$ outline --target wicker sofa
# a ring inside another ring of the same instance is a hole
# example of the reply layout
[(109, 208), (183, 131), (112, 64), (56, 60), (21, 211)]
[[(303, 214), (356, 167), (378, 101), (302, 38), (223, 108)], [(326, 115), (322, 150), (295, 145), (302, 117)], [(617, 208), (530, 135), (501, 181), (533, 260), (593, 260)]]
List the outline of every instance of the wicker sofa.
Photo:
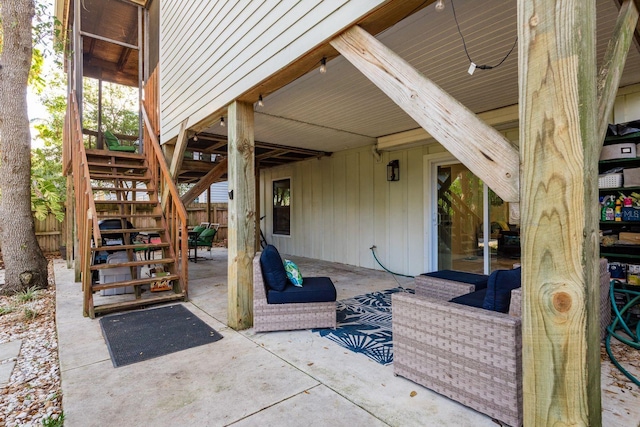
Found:
[[(508, 314), (453, 303), (447, 300), (472, 291), (474, 287), (463, 283), (444, 283), (429, 280), (430, 287), (417, 281), (426, 279), (416, 277), (416, 295), (398, 293), (392, 296), (394, 356), (394, 373), (408, 379), (512, 426), (522, 426), (522, 372), (521, 299), (520, 287), (511, 291), (511, 301)], [(609, 278), (606, 260), (600, 260), (601, 314), (601, 332), (610, 321)]]
[(520, 319), (506, 314), (462, 305), (423, 295), (394, 294), (392, 298), (393, 316), (394, 373), (404, 377), (472, 408), (513, 426), (520, 426), (522, 422), (522, 344)]
[(253, 261), (253, 315), (254, 331), (259, 332), (319, 328), (336, 328), (336, 300), (327, 302), (289, 303), (285, 304), (272, 304), (268, 303), (265, 285), (260, 262), (261, 252), (257, 252)]

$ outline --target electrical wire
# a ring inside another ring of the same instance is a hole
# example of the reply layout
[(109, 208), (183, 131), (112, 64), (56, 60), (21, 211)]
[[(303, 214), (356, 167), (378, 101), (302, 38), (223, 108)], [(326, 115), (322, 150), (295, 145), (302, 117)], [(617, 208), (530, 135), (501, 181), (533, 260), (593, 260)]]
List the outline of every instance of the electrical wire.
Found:
[[(468, 51), (465, 39), (461, 31), (460, 27), (455, 10), (454, 1), (450, 0), (452, 10), (457, 29), (462, 41), (464, 50), (470, 64), (475, 64), (473, 60), (472, 60)], [(490, 65), (475, 65), (475, 68), (483, 70), (488, 70), (496, 68), (502, 64), (510, 55), (516, 46), (518, 38), (517, 35), (513, 45), (509, 51), (498, 64), (492, 66)]]

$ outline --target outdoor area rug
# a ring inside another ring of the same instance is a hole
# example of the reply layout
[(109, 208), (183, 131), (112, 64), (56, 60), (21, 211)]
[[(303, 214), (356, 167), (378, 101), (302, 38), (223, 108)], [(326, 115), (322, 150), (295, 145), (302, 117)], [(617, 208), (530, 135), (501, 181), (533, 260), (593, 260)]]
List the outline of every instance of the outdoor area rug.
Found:
[(390, 364), (393, 360), (391, 295), (397, 292), (404, 292), (415, 293), (412, 289), (398, 287), (391, 289), (367, 294), (343, 300), (337, 301), (337, 329), (315, 329), (311, 330), (354, 352), (363, 354), (375, 361), (384, 365)]
[(114, 367), (127, 365), (220, 340), (222, 336), (182, 305), (177, 304), (163, 307), (110, 315), (100, 318), (100, 323)]

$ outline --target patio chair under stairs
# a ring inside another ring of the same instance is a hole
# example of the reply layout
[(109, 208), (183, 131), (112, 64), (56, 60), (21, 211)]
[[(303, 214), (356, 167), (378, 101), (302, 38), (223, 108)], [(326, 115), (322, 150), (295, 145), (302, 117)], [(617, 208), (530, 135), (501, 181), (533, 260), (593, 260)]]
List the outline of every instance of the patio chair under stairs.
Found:
[[(90, 251), (91, 292), (85, 293), (85, 313), (91, 317), (99, 314), (144, 306), (168, 301), (185, 299), (186, 295), (178, 270), (179, 260), (171, 242), (171, 238), (158, 196), (157, 185), (148, 166), (147, 158), (139, 154), (104, 150), (94, 150), (86, 149), (86, 158), (98, 223), (109, 218), (111, 227), (105, 228), (100, 227), (100, 242), (93, 239)], [(159, 284), (159, 277), (149, 277), (148, 270), (142, 270), (143, 266), (161, 267), (166, 275), (161, 276), (163, 284), (172, 283), (171, 289), (152, 293), (149, 286)], [(118, 251), (120, 256), (116, 262), (102, 262), (107, 255)], [(121, 226), (114, 228), (114, 222), (120, 221)], [(145, 234), (147, 239), (137, 238)], [(150, 253), (153, 259), (146, 259)], [(133, 294), (125, 293), (133, 289)], [(123, 275), (123, 269), (129, 274)], [(100, 291), (100, 296), (94, 295)]]

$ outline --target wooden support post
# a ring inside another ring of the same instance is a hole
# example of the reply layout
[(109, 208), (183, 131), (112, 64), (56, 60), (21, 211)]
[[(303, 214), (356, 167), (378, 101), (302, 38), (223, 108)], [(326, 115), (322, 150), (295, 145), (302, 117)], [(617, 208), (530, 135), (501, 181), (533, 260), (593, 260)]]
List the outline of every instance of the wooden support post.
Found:
[(518, 0), (518, 25), (521, 185), (521, 225), (523, 292), (523, 364), (524, 426), (579, 425), (596, 427), (601, 425), (601, 401), (598, 264), (598, 220), (594, 206), (597, 201), (597, 158), (593, 154), (596, 134), (595, 0)]
[(98, 80), (98, 122), (96, 148), (99, 149), (104, 149), (103, 139), (102, 118), (102, 99), (103, 101), (102, 92), (103, 84), (102, 75)]
[(70, 174), (65, 178), (67, 179), (66, 190), (66, 199), (65, 222), (66, 220), (65, 235), (66, 257), (67, 269), (71, 269), (74, 257), (74, 240), (73, 238), (75, 225), (74, 224), (74, 204), (73, 178)]
[(356, 67), (440, 143), (505, 201), (518, 202), (519, 158), (517, 149), (501, 134), (495, 129), (489, 126), (455, 99), (364, 30), (358, 26), (354, 26), (332, 40), (331, 45)]
[(606, 133), (609, 120), (614, 104), (629, 49), (634, 37), (634, 31), (638, 23), (639, 10), (633, 0), (625, 0), (620, 9), (612, 37), (608, 45), (598, 77), (597, 89), (598, 93), (597, 140), (595, 145), (596, 155), (600, 153)]
[(253, 323), (252, 313), (253, 303), (253, 272), (252, 265), (255, 252), (255, 188), (254, 165), (255, 158), (254, 125), (253, 104), (235, 101), (228, 109), (229, 133), (228, 141), (229, 183), (228, 252), (228, 325), (234, 329), (239, 330), (251, 327)]
[(207, 213), (206, 218), (207, 222), (211, 224), (212, 223), (211, 206), (211, 187), (210, 185), (207, 189)]

